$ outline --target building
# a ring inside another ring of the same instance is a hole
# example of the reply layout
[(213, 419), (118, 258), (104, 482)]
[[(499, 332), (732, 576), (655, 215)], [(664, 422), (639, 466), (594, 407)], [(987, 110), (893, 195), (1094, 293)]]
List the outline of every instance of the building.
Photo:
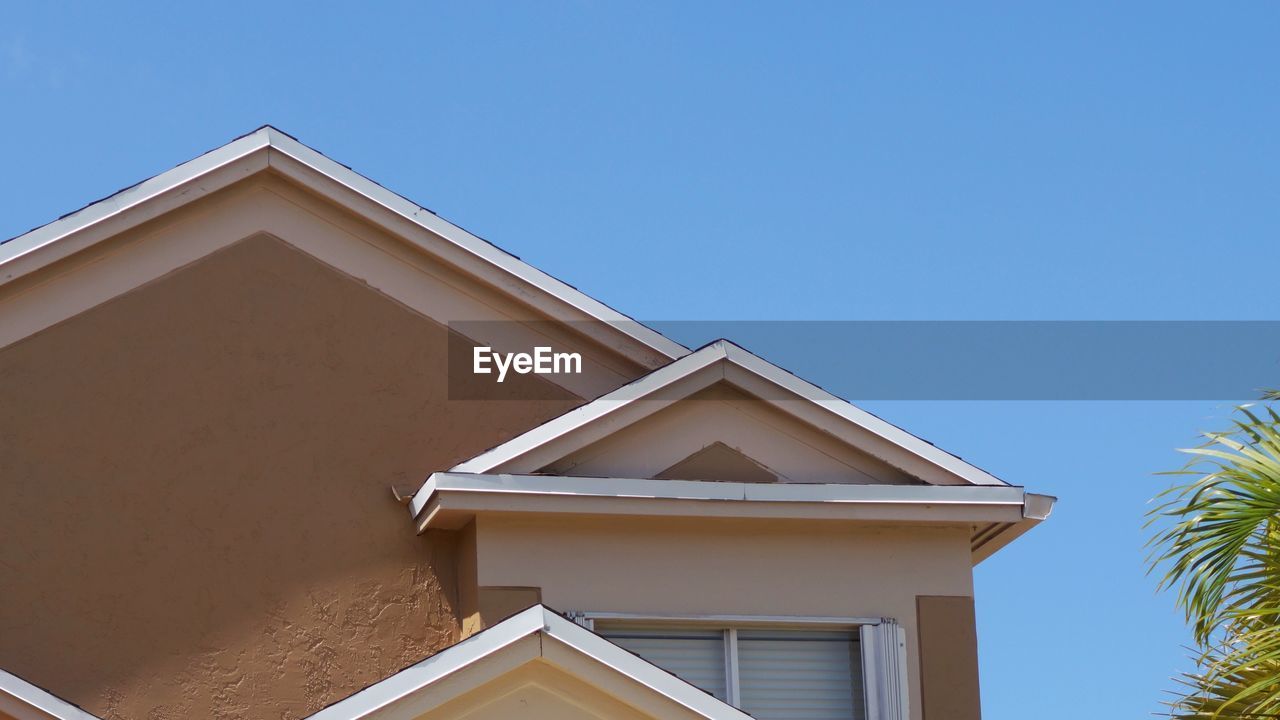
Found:
[[(971, 568), (1048, 516), (1053, 500), (1012, 486), (723, 340), (691, 352), (283, 134), (266, 127), (0, 246), (0, 719), (305, 718), (779, 718), (968, 719), (980, 716)], [(578, 358), (580, 372), (477, 374), (476, 347), (508, 354), (544, 346)]]

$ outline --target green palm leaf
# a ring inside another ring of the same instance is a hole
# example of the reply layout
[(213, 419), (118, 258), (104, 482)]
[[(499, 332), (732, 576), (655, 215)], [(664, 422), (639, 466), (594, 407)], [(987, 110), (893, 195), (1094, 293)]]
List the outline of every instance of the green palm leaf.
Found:
[(1183, 450), (1192, 457), (1186, 467), (1170, 474), (1186, 478), (1161, 495), (1148, 514), (1148, 527), (1153, 527), (1151, 568), (1162, 572), (1160, 588), (1175, 590), (1199, 648), (1196, 671), (1179, 678), (1180, 689), (1170, 707), (1172, 717), (1192, 719), (1280, 718), (1280, 418), (1271, 406), (1259, 411), (1243, 406), (1230, 432), (1206, 433), (1204, 445)]

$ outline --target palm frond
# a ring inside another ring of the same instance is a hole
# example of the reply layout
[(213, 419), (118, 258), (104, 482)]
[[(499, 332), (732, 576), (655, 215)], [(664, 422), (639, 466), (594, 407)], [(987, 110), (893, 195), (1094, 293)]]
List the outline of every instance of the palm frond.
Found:
[(1181, 677), (1182, 698), (1171, 705), (1174, 718), (1280, 718), (1280, 418), (1271, 406), (1261, 411), (1246, 406), (1238, 409), (1239, 417), (1228, 432), (1206, 433), (1203, 445), (1183, 450), (1191, 457), (1186, 467), (1169, 474), (1187, 478), (1157, 497), (1157, 503), (1148, 513), (1148, 527), (1154, 527), (1149, 560), (1152, 570), (1161, 570), (1160, 589), (1173, 589), (1201, 650), (1197, 671)]

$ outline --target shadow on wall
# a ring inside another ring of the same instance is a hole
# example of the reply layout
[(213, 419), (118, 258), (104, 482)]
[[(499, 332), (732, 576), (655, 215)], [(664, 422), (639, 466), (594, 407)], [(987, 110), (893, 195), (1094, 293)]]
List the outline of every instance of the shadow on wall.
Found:
[[(0, 527), (6, 528), (0, 563), (0, 666), (106, 718), (231, 716), (299, 718), (451, 643), (457, 634), (451, 536), (415, 536), (406, 510), (391, 498), (391, 484), (410, 484), (578, 404), (566, 391), (556, 400), (498, 403), (448, 402), (444, 375), (447, 329), (271, 237), (251, 238), (0, 351)], [(509, 382), (512, 394), (548, 398), (541, 380), (526, 376)]]

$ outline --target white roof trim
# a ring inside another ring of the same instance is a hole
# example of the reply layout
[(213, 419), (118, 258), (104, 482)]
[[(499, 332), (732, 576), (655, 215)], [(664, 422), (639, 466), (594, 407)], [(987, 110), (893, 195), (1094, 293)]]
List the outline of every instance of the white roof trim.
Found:
[(429, 529), (459, 529), (483, 513), (555, 515), (713, 518), (745, 520), (831, 520), (962, 525), (971, 528), (975, 549), (1012, 525), (1031, 527), (1047, 517), (1055, 498), (1032, 494), (1015, 486), (807, 484), (780, 484), (496, 474), (483, 475), (449, 472), (433, 474), (409, 503), (419, 533)]
[[(621, 409), (671, 386), (677, 381), (717, 369), (735, 367), (788, 392), (826, 411), (836, 424), (847, 423), (846, 427), (867, 431), (968, 484), (1004, 486), (1008, 484), (986, 472), (806, 381), (726, 340), (718, 340), (667, 365), (633, 382), (512, 439), (450, 469), (454, 472), (481, 473), (517, 469), (503, 467), (546, 445), (562, 439), (592, 423), (604, 420)], [(794, 414), (794, 409), (783, 403), (774, 403), (779, 409)], [(665, 404), (652, 401), (652, 412), (659, 409)], [(897, 465), (892, 458), (880, 457), (887, 462)], [(519, 468), (531, 472), (539, 468)]]
[(421, 514), (433, 497), (443, 493), (454, 493), (573, 497), (584, 498), (688, 500), (787, 503), (825, 503), (859, 505), (978, 506), (1005, 506), (1018, 508), (1020, 518), (1027, 494), (1020, 486), (964, 486), (758, 483), (682, 480), (667, 480), (504, 474), (472, 474), (452, 472), (433, 473), (409, 504), (414, 517)]
[[(568, 321), (598, 321), (656, 356), (640, 362), (649, 368), (689, 353), (688, 349), (384, 187), (325, 156), (273, 127), (266, 126), (223, 146), (39, 228), (0, 244), (0, 285), (15, 280), (108, 237), (155, 217), (143, 207), (163, 198), (163, 213), (269, 167), (331, 197), (336, 186), (349, 192), (446, 242), (443, 246), (433, 246), (430, 239), (411, 237), (406, 238), (429, 252), (452, 250), (447, 260), (460, 264), (464, 270), (488, 269), (501, 271), (521, 292), (522, 299), (556, 319)], [(107, 234), (92, 231), (109, 220), (112, 224)]]
[(19, 720), (99, 720), (101, 719), (8, 672), (0, 670), (0, 713), (5, 713)]
[(367, 717), (429, 687), (441, 679), (532, 635), (542, 634), (636, 681), (657, 693), (710, 720), (750, 720), (749, 716), (582, 627), (565, 619), (542, 605), (536, 605), (310, 716), (308, 720), (356, 720)]
[[(51, 250), (54, 243), (63, 243), (76, 234), (92, 226), (153, 200), (173, 190), (265, 149), (270, 143), (265, 127), (242, 137), (135, 185), (128, 187), (47, 224), (0, 243), (0, 269), (20, 258), (31, 256), (36, 262), (22, 268), (20, 275), (11, 271), (0, 273), (0, 284), (11, 281), (69, 253), (65, 251), (56, 253)], [(68, 250), (75, 251), (83, 248), (77, 246)]]

